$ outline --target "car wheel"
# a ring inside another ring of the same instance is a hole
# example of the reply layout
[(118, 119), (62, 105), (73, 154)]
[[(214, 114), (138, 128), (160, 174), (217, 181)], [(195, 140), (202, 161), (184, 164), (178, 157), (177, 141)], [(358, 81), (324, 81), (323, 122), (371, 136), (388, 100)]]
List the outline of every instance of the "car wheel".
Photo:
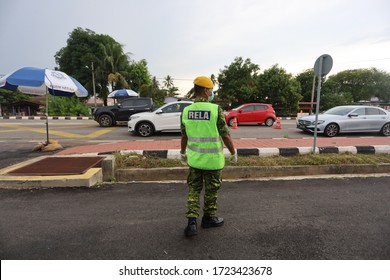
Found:
[(337, 124), (333, 123), (330, 123), (332, 124), (328, 124), (325, 128), (324, 133), (327, 137), (332, 137), (336, 136), (339, 132), (339, 126)]
[(153, 126), (149, 123), (147, 122), (143, 122), (137, 125), (137, 131), (138, 135), (142, 136), (143, 137), (147, 137), (153, 134), (154, 130)]
[(266, 118), (265, 125), (269, 127), (273, 125), (274, 124), (274, 120), (272, 118), (268, 118), (267, 120)]
[(390, 136), (390, 123), (386, 123), (382, 128), (380, 132), (381, 135), (386, 136)]
[(230, 118), (232, 119), (229, 119), (228, 124), (231, 128), (232, 127), (234, 123), (234, 118)]
[(99, 121), (98, 121), (100, 126), (105, 127), (109, 127), (115, 125), (113, 118), (109, 115), (107, 114), (103, 114), (99, 117)]

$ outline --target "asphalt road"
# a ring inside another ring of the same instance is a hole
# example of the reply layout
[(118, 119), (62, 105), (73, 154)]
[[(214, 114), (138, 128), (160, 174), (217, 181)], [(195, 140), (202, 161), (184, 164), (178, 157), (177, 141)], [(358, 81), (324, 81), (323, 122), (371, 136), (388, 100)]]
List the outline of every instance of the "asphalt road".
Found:
[(26, 190), (0, 190), (0, 256), (1, 260), (14, 259), (221, 259), (343, 259), (390, 260), (390, 246), (388, 239), (390, 232), (390, 198), (389, 177), (376, 178), (328, 179), (311, 179), (295, 181), (224, 182), (219, 198), (219, 215), (225, 218), (225, 224), (222, 228), (200, 229), (198, 236), (189, 239), (184, 237), (183, 230), (186, 224), (185, 215), (186, 184), (177, 183), (163, 184), (120, 183), (93, 188)]

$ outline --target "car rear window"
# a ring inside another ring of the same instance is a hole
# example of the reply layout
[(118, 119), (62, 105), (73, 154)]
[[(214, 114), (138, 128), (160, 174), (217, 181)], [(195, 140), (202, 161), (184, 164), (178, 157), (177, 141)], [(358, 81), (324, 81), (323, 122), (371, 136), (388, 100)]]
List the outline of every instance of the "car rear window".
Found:
[(383, 111), (377, 108), (367, 108), (366, 111), (366, 115), (384, 115), (387, 114)]
[(151, 105), (151, 101), (148, 99), (138, 99), (134, 98), (136, 99), (129, 99), (122, 101), (121, 105), (125, 107), (146, 107)]
[(265, 105), (255, 105), (255, 109), (256, 111), (261, 110), (266, 110), (269, 108)]
[(351, 107), (336, 107), (334, 108), (333, 108), (325, 112), (325, 114), (336, 115), (344, 115), (348, 113), (355, 108)]

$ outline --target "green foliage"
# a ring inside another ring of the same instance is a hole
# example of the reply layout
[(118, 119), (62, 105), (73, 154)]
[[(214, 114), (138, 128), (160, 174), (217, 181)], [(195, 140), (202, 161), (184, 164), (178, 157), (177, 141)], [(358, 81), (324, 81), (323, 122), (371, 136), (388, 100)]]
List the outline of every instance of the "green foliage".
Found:
[[(261, 157), (257, 156), (239, 156), (238, 163), (232, 163), (226, 160), (226, 165), (243, 166), (286, 166), (309, 165), (332, 165), (355, 164), (373, 164), (390, 163), (390, 154), (378, 154), (374, 155), (362, 154), (354, 154), (347, 153), (343, 154), (314, 154), (291, 156), (286, 157), (280, 156)], [(142, 155), (132, 154), (121, 155), (120, 153), (115, 153), (116, 168), (144, 168), (183, 167), (183, 166), (178, 159), (170, 159), (154, 157), (146, 157)]]
[(140, 92), (142, 87), (144, 86), (151, 85), (152, 83), (151, 77), (148, 70), (147, 66), (147, 62), (144, 58), (138, 62), (134, 62), (127, 67), (126, 71), (127, 73), (126, 78), (129, 82), (129, 85), (131, 89), (137, 92)]
[[(336, 106), (347, 105), (352, 104), (354, 103), (353, 98), (353, 96), (351, 92), (339, 92), (338, 89), (340, 86), (339, 82), (336, 79), (330, 78), (329, 79), (325, 81), (322, 87), (321, 94), (320, 106), (320, 110), (323, 111), (327, 110)], [(315, 99), (317, 95), (317, 89), (315, 93)]]
[(166, 90), (167, 96), (174, 97), (178, 95), (177, 90), (178, 92), (178, 88), (174, 86), (173, 78), (169, 75), (168, 75), (164, 78), (164, 82), (163, 82), (165, 90)]
[(301, 87), (300, 83), (296, 80), (282, 68), (278, 67), (278, 65), (275, 65), (270, 68), (264, 71), (264, 73), (259, 76), (258, 83), (258, 88), (257, 92), (259, 97), (263, 102), (272, 104), (275, 110), (279, 116), (285, 115), (289, 115), (296, 112), (298, 108), (298, 103), (302, 98), (301, 93)]
[(88, 29), (84, 30), (82, 28), (78, 27), (71, 32), (67, 41), (67, 46), (62, 48), (55, 54), (55, 59), (58, 66), (59, 64), (59, 70), (63, 71), (77, 79), (80, 83), (86, 87), (89, 93), (93, 92), (92, 87), (91, 62), (93, 62), (96, 66), (98, 58), (104, 56), (100, 46), (100, 45), (105, 39), (100, 37), (93, 31)]
[(91, 112), (86, 104), (79, 98), (75, 96), (71, 97), (62, 97), (49, 95), (49, 105), (48, 109), (49, 113), (49, 116), (89, 116)]
[(141, 155), (132, 153), (123, 155), (119, 153), (115, 153), (115, 165), (117, 169), (129, 167), (144, 168), (150, 168), (169, 167), (173, 167), (182, 166), (179, 159), (171, 159), (155, 157), (148, 157)]
[(157, 81), (156, 77), (153, 77), (152, 80), (151, 84), (141, 86), (140, 91), (140, 96), (143, 97), (148, 97), (153, 99), (154, 106), (157, 107), (161, 106), (164, 104), (164, 100), (167, 95), (167, 94), (166, 90), (160, 88), (159, 82)]
[(301, 87), (300, 83), (284, 70), (276, 65), (266, 70), (261, 74), (259, 74), (260, 67), (252, 63), (249, 58), (244, 61), (241, 57), (237, 57), (231, 65), (225, 67), (220, 73), (218, 77), (219, 88), (218, 93), (218, 99), (224, 107), (235, 107), (244, 103), (258, 102), (271, 103), (276, 110), (279, 110), (278, 115), (289, 115), (296, 112), (298, 108), (298, 103), (301, 99)]
[[(307, 69), (296, 76), (295, 78), (300, 84), (301, 85), (301, 89), (302, 101), (309, 102), (311, 101), (313, 87), (313, 79), (315, 74), (313, 69)], [(314, 94), (318, 84), (318, 80), (316, 77), (314, 80), (315, 81), (314, 92)]]
[[(336, 106), (358, 103), (364, 101), (370, 101), (373, 96), (384, 102), (390, 102), (390, 74), (373, 68), (370, 69), (356, 69), (343, 71), (331, 76), (327, 79), (323, 78), (321, 92), (320, 110), (323, 111)], [(311, 91), (313, 80), (314, 71), (310, 69), (297, 75), (296, 79), (300, 82), (302, 90), (303, 101), (311, 101)], [(314, 101), (316, 101), (318, 80), (316, 77), (315, 84)]]
[(258, 76), (258, 72), (260, 69), (258, 65), (254, 64), (248, 58), (244, 61), (242, 57), (237, 57), (230, 65), (221, 70), (218, 76), (218, 81), (219, 87), (217, 100), (224, 102), (223, 107), (236, 107), (244, 103), (255, 102), (259, 102), (261, 101), (257, 93), (257, 89), (256, 84)]
[(369, 69), (358, 69), (342, 71), (330, 77), (324, 84), (324, 90), (328, 93), (330, 92), (336, 95), (343, 95), (348, 94), (352, 96), (354, 102), (365, 101), (369, 100), (373, 97), (376, 97), (384, 101), (390, 101), (390, 74), (373, 68)]
[[(92, 71), (95, 77), (95, 89), (98, 97), (102, 98), (107, 105), (107, 96), (111, 90), (126, 88), (139, 91), (143, 85), (147, 85), (151, 83), (146, 60), (142, 60), (139, 62), (131, 61), (130, 58), (131, 53), (124, 53), (123, 46), (107, 35), (98, 34), (88, 29), (76, 28), (71, 32), (67, 42), (67, 46), (60, 49), (55, 56), (56, 62), (59, 66), (59, 70), (63, 71), (79, 80), (81, 84), (85, 86), (91, 95), (93, 94), (92, 77)], [(94, 65), (94, 72), (91, 66), (92, 62)]]
[(10, 104), (15, 103), (21, 101), (28, 101), (30, 98), (30, 96), (26, 94), (19, 92), (18, 91), (14, 92), (8, 90), (0, 89), (0, 104)]

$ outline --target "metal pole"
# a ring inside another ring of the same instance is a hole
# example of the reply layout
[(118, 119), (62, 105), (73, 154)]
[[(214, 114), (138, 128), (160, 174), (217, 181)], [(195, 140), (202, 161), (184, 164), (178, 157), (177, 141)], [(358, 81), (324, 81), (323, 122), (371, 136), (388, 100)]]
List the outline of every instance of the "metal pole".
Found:
[(48, 90), (46, 86), (46, 134), (47, 138), (46, 145), (50, 144), (49, 143), (49, 135), (48, 120), (48, 93), (49, 95)]
[(322, 70), (323, 58), (321, 55), (319, 63), (319, 72), (320, 72), (318, 76), (317, 96), (316, 103), (316, 108), (315, 125), (314, 134), (313, 153), (317, 152), (316, 151), (316, 147), (317, 133), (317, 126), (319, 110), (320, 102), (321, 81), (322, 77)]
[(313, 81), (312, 88), (311, 97), (310, 112), (310, 116), (313, 112), (313, 104), (314, 100), (315, 84), (315, 80), (316, 76), (314, 73), (313, 77)]
[(91, 62), (92, 74), (93, 91), (94, 97), (94, 109), (95, 111), (97, 107), (96, 96), (95, 81), (94, 66), (93, 62)]

